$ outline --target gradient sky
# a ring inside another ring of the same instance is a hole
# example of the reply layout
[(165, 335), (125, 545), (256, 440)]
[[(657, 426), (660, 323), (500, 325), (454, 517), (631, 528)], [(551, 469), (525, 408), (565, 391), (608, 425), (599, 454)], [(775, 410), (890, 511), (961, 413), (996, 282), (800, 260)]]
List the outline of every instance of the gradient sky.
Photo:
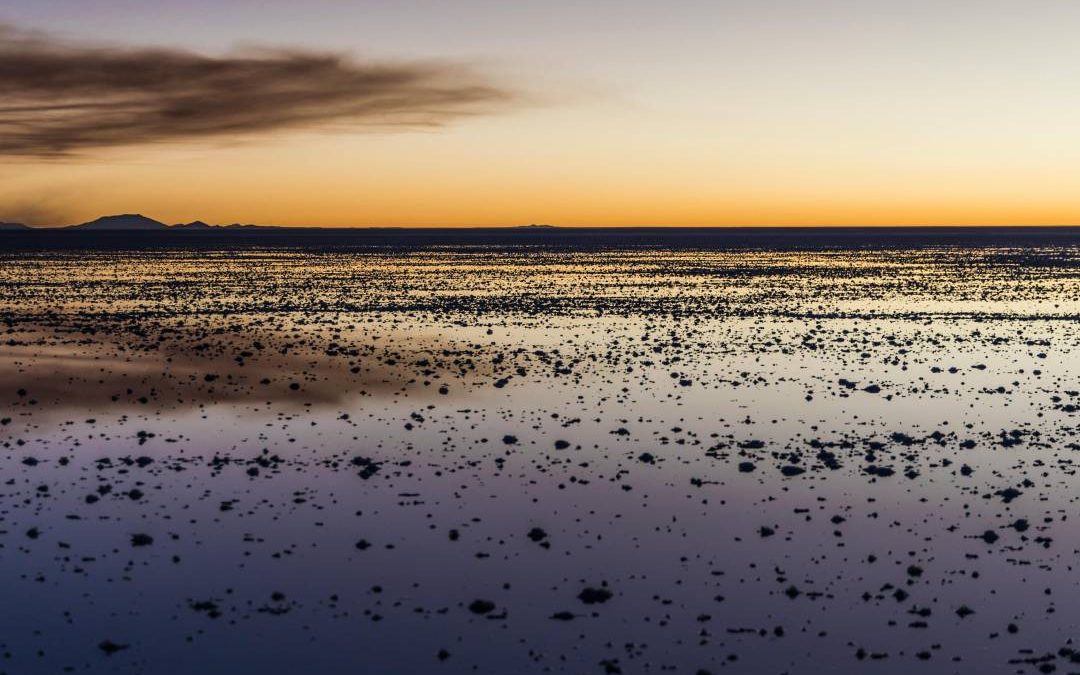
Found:
[(519, 94), (513, 105), (435, 128), (382, 131), (305, 130), (246, 138), (142, 144), (93, 151), (76, 158), (0, 157), (0, 219), (64, 225), (109, 213), (138, 211), (170, 223), (194, 220), (299, 225), (561, 225), (1036, 224), (1080, 223), (1080, 3), (1069, 1), (687, 0), (575, 0), (529, 3), (496, 1), (200, 0), (172, 3), (125, 0), (6, 0), (0, 7), (0, 23), (47, 32), (59, 38), (115, 45), (176, 47), (217, 57), (251, 45), (345, 52), (361, 60), (446, 60), (466, 64)]

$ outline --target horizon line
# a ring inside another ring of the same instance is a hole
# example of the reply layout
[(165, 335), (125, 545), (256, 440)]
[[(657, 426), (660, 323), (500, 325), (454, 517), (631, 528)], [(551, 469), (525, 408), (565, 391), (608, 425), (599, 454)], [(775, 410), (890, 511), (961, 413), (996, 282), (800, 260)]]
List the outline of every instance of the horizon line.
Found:
[(933, 229), (956, 228), (972, 229), (1041, 228), (1079, 228), (1080, 223), (970, 223), (836, 224), (830, 223), (808, 224), (726, 225), (669, 225), (655, 224), (599, 225), (564, 225), (542, 224), (504, 225), (450, 225), (428, 224), (396, 225), (348, 225), (340, 226), (318, 225), (287, 225), (243, 223), (189, 227), (187, 223), (167, 224), (158, 220), (166, 229), (125, 229), (121, 228), (77, 229), (81, 226), (95, 221), (65, 225), (32, 225), (0, 219), (0, 225), (21, 226), (21, 229), (1, 230), (11, 232), (27, 231), (48, 232), (70, 231), (84, 232), (123, 231), (127, 233), (173, 231), (178, 232), (243, 231), (256, 229), (345, 231), (350, 230), (530, 230), (534, 231), (553, 230), (653, 230), (661, 229), (682, 230), (741, 230), (830, 229)]

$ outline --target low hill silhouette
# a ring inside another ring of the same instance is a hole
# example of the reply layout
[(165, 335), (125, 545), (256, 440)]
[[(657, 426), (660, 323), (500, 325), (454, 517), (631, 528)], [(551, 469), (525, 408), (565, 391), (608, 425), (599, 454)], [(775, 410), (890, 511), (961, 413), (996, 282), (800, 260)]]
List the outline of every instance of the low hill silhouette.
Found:
[(168, 229), (168, 225), (140, 214), (122, 214), (120, 215), (105, 216), (92, 221), (72, 226), (64, 229), (88, 231), (102, 231), (107, 230), (114, 231), (118, 230), (125, 231), (158, 231)]

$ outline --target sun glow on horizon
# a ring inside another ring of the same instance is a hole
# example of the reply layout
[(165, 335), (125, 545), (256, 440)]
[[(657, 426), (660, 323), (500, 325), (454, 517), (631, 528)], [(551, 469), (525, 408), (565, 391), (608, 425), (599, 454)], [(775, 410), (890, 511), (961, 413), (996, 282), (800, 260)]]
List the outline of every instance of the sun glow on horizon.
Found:
[[(111, 59), (77, 41), (89, 35), (119, 51), (167, 45), (181, 55), (161, 66), (182, 68), (214, 58), (267, 102), (298, 105), (277, 92), (294, 87), (288, 51), (274, 52), (265, 85), (250, 82), (249, 63), (229, 50), (236, 45), (269, 44), (340, 55), (345, 65), (302, 60), (333, 88), (343, 81), (356, 90), (318, 105), (278, 111), (199, 110), (200, 123), (162, 127), (146, 117), (184, 106), (204, 81), (177, 91), (155, 82), (170, 107), (157, 112), (153, 96), (132, 98), (129, 136), (104, 136), (92, 117), (74, 119), (69, 128), (41, 127), (0, 156), (0, 220), (45, 225), (72, 224), (107, 214), (140, 211), (165, 222), (255, 223), (296, 226), (483, 227), (542, 223), (563, 226), (687, 226), (1061, 225), (1080, 222), (1072, 168), (1080, 158), (1080, 97), (1071, 84), (1080, 73), (1080, 49), (1068, 30), (1080, 19), (1080, 5), (1038, 2), (1041, 12), (975, 2), (888, 4), (827, 0), (813, 10), (793, 1), (708, 3), (686, 0), (676, 11), (641, 2), (575, 8), (559, 2), (541, 13), (470, 0), (455, 13), (426, 6), (430, 22), (404, 22), (409, 8), (327, 5), (294, 26), (294, 12), (274, 0), (259, 24), (244, 23), (237, 8), (201, 7), (218, 19), (211, 33), (185, 21), (192, 13), (175, 13), (175, 30), (165, 31), (159, 17), (112, 2), (99, 3), (91, 32), (83, 9), (72, 3), (20, 3), (0, 11), (18, 41), (37, 28), (60, 72), (84, 59)], [(371, 91), (367, 56), (405, 83)], [(388, 107), (354, 128), (337, 123), (371, 105)], [(230, 137), (231, 115), (241, 114), (246, 133)], [(434, 112), (447, 87), (457, 87), (446, 111)], [(11, 118), (9, 124), (44, 124), (43, 117)], [(401, 128), (381, 128), (379, 115), (404, 122)], [(513, 105), (502, 105), (503, 88), (514, 93)], [(47, 156), (53, 142), (62, 156)], [(468, 21), (484, 19), (484, 32)]]

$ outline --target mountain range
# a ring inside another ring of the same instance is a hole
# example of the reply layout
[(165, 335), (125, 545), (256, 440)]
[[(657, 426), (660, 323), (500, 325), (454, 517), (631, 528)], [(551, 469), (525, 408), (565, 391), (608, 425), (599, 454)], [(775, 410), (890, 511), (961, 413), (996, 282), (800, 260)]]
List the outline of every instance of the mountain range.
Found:
[[(219, 230), (290, 230), (294, 229), (307, 230), (312, 228), (246, 224), (212, 225), (199, 220), (188, 223), (170, 225), (141, 214), (119, 214), (101, 217), (85, 223), (55, 228), (38, 228), (18, 223), (0, 222), (0, 231), (21, 231), (44, 230), (50, 231), (121, 232), (145, 232)], [(557, 226), (543, 224), (532, 224), (519, 227), (523, 229), (553, 229)], [(396, 228), (375, 228), (379, 229), (398, 229)]]
[[(78, 231), (118, 231), (141, 232), (180, 230), (222, 229), (263, 227), (272, 228), (274, 226), (262, 226), (235, 224), (218, 226), (208, 224), (200, 220), (181, 224), (169, 225), (141, 214), (121, 214), (101, 217), (91, 221), (75, 225), (48, 229)], [(38, 229), (19, 223), (10, 223), (0, 222), (0, 231), (9, 231)]]

